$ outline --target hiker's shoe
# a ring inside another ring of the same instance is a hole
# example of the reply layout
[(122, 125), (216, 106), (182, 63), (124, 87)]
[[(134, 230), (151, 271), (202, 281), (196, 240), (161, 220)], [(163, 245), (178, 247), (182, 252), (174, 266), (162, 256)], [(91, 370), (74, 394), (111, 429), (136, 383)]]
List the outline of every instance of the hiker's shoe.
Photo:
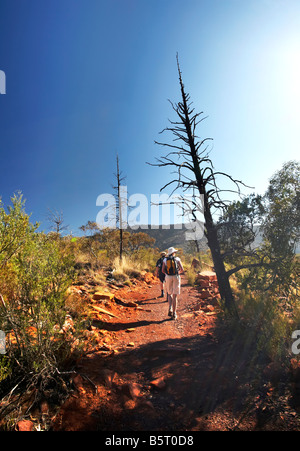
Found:
[(173, 313), (171, 309), (169, 309), (168, 314), (168, 316), (172, 317), (173, 315)]
[(177, 314), (175, 313), (172, 314), (172, 319), (175, 320), (177, 319)]

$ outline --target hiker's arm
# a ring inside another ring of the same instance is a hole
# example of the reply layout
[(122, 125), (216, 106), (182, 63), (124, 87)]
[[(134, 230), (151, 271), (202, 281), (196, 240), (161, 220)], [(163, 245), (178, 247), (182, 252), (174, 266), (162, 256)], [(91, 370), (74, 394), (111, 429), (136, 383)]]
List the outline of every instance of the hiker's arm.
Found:
[(179, 266), (179, 273), (182, 274), (184, 273), (184, 271), (181, 260), (178, 262)]
[(162, 273), (166, 275), (167, 274), (165, 270), (166, 266), (164, 261), (163, 260), (162, 269)]

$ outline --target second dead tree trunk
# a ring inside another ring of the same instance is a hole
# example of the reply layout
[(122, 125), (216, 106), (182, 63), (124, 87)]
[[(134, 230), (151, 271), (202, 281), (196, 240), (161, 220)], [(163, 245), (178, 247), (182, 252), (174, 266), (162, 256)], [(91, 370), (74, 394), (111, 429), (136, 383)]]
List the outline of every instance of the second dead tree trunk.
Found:
[(119, 245), (119, 255), (120, 261), (122, 261), (123, 255), (123, 227), (122, 210), (121, 191), (121, 179), (119, 165), (119, 159), (117, 155), (117, 193), (119, 205), (119, 232), (120, 236)]
[(122, 187), (122, 183), (125, 179), (120, 170), (119, 158), (118, 153), (116, 157), (117, 171), (115, 175), (116, 179), (117, 185), (112, 187), (115, 191), (116, 207), (116, 224), (118, 224), (119, 230), (119, 259), (122, 263), (123, 255), (123, 238), (124, 222), (126, 222), (123, 217), (124, 210), (124, 206), (127, 207), (127, 200), (123, 196)]

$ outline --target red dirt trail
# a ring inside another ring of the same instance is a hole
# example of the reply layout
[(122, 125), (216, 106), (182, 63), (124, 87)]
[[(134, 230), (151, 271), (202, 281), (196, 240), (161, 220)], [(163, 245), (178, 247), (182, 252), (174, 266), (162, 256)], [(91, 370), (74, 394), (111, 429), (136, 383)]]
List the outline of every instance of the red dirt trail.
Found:
[[(128, 287), (110, 291), (115, 295), (115, 299), (105, 304), (100, 301), (94, 305), (104, 308), (115, 316), (103, 314), (94, 320), (92, 330), (99, 340), (93, 351), (78, 362), (74, 379), (75, 390), (60, 409), (55, 418), (52, 429), (56, 431), (180, 431), (271, 430), (277, 429), (286, 430), (296, 428), (285, 415), (275, 417), (269, 410), (263, 414), (260, 401), (264, 398), (264, 380), (258, 380), (254, 388), (252, 382), (254, 368), (248, 366), (245, 348), (240, 348), (228, 335), (218, 319), (217, 310), (207, 301), (200, 298), (198, 289), (187, 285), (185, 276), (182, 276), (182, 292), (179, 298), (177, 321), (168, 317), (168, 305), (165, 298), (161, 298), (158, 279), (138, 283), (133, 289)], [(127, 307), (128, 300), (135, 303)]]

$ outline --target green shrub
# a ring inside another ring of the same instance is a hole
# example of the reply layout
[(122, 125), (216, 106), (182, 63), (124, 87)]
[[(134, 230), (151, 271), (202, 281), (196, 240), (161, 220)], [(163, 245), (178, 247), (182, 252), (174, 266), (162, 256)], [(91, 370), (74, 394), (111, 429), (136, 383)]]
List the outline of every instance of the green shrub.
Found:
[(245, 326), (244, 330), (247, 335), (247, 340), (255, 343), (255, 348), (257, 353), (262, 353), (268, 356), (273, 360), (278, 361), (284, 361), (289, 354), (291, 341), (291, 333), (295, 324), (284, 307), (271, 295), (266, 293), (263, 295), (241, 292), (239, 295), (239, 299), (238, 303), (241, 317), (241, 324)]
[(0, 320), (0, 329), (4, 331), (7, 338), (5, 358), (1, 358), (0, 371), (0, 378), (4, 379), (10, 377), (38, 385), (43, 390), (47, 385), (65, 366), (74, 353), (76, 341), (76, 324), (69, 318), (65, 303), (67, 289), (74, 277), (74, 264), (71, 252), (63, 252), (61, 240), (58, 236), (51, 234), (37, 233), (37, 225), (30, 224), (29, 217), (24, 210), (24, 203), (21, 196), (14, 196), (7, 212), (0, 206)]

